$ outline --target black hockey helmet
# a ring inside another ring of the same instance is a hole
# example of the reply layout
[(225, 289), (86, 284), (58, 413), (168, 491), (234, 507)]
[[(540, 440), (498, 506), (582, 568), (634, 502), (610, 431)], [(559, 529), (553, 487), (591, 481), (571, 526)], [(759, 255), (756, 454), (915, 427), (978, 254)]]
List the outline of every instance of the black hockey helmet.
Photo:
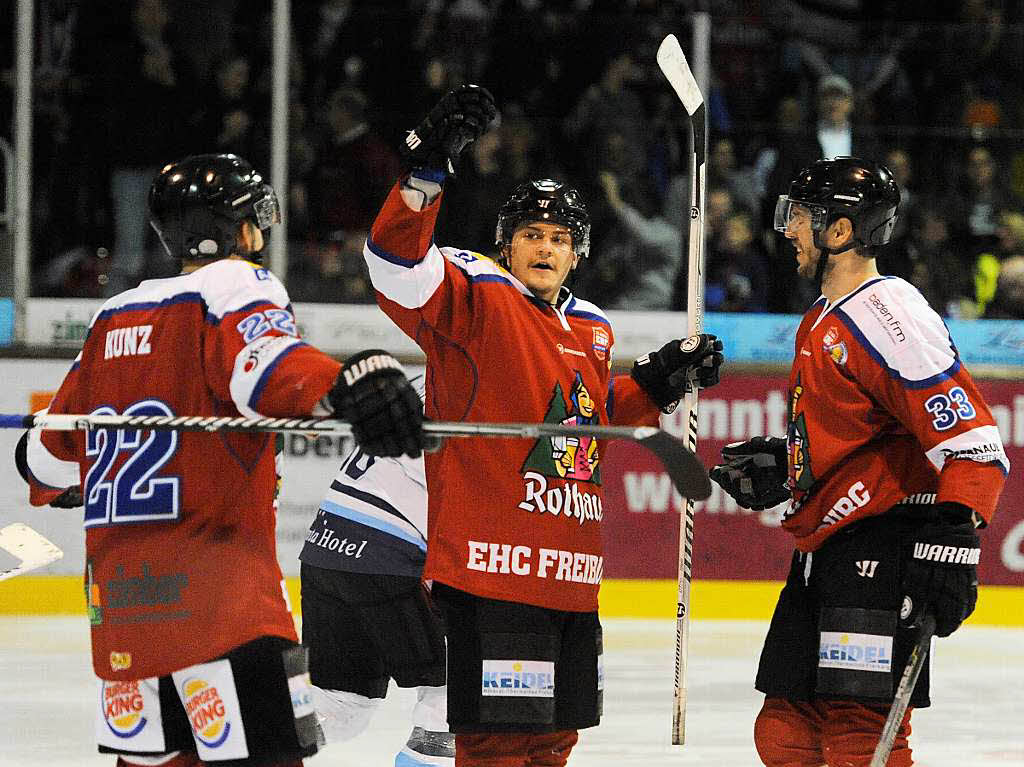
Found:
[[(274, 190), (247, 161), (233, 154), (201, 154), (187, 157), (163, 167), (151, 186), (148, 200), (150, 223), (170, 256), (175, 259), (191, 260), (225, 258), (233, 253), (240, 222), (249, 218), (264, 232), (280, 220), (280, 211)], [(259, 253), (246, 254), (249, 259), (259, 262), (262, 257)]]
[(566, 226), (570, 231), (574, 253), (585, 258), (589, 254), (590, 236), (590, 218), (583, 200), (575, 189), (560, 182), (549, 179), (539, 179), (525, 182), (517, 186), (499, 212), (495, 236), (499, 249), (510, 244), (515, 233), (523, 224), (534, 222), (549, 222)]
[(900, 190), (890, 171), (885, 166), (853, 157), (838, 157), (817, 161), (811, 166), (800, 171), (792, 182), (788, 195), (780, 195), (776, 206), (774, 228), (782, 233), (787, 230), (793, 204), (809, 209), (815, 247), (826, 250), (819, 237), (830, 224), (842, 217), (849, 218), (853, 225), (853, 237), (849, 246), (830, 252), (840, 252), (856, 247), (870, 251), (889, 242), (897, 219), (896, 213), (900, 200)]

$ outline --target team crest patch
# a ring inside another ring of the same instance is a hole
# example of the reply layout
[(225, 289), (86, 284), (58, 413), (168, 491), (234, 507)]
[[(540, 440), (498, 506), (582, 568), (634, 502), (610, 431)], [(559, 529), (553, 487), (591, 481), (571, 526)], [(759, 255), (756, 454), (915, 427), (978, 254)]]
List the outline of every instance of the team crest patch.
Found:
[[(600, 484), (600, 457), (597, 440), (592, 437), (559, 436), (539, 438), (520, 469), (524, 474), (531, 471), (547, 476)], [(576, 370), (568, 404), (560, 384), (556, 382), (545, 418), (545, 423), (559, 423), (568, 425), (587, 424), (598, 424), (597, 406), (583, 380), (580, 372)]]
[(844, 341), (839, 340), (839, 336), (838, 329), (834, 326), (830, 326), (825, 334), (823, 338), (823, 346), (825, 351), (837, 365), (844, 365), (848, 358), (848, 350)]
[(606, 330), (602, 327), (598, 326), (593, 326), (593, 343), (592, 347), (597, 358), (601, 360), (605, 360), (608, 350), (610, 338)]

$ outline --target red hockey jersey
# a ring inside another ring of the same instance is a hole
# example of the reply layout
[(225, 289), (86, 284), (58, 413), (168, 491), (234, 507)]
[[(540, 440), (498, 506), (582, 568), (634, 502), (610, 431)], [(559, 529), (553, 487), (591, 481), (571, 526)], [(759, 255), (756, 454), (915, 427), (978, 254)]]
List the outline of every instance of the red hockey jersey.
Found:
[(832, 305), (822, 296), (805, 315), (796, 335), (796, 354), (790, 375), (788, 440), (790, 481), (794, 499), (783, 520), (783, 527), (793, 533), (800, 550), (812, 551), (837, 530), (859, 518), (882, 513), (906, 498), (918, 502), (956, 501), (973, 509), (986, 521), (992, 517), (1009, 467), (1000, 436), (988, 407), (960, 359), (944, 323), (912, 285), (899, 278), (881, 277), (869, 280)]
[[(556, 307), (539, 300), (519, 281), (494, 261), (475, 253), (435, 246), (432, 238), (440, 197), (421, 212), (410, 210), (396, 184), (375, 222), (364, 252), (380, 307), (424, 350), (427, 358), (426, 414), (432, 419), (500, 422), (637, 423), (657, 425), (659, 412), (654, 402), (627, 376), (609, 376), (614, 338), (607, 317), (594, 305), (563, 291)], [(460, 438), (447, 440), (439, 452), (426, 456), (429, 531), (424, 576), (481, 596), (570, 611), (595, 611), (603, 566), (600, 523), (604, 512), (601, 491), (602, 446), (591, 439), (516, 439)]]
[[(59, 462), (75, 462), (85, 501), (86, 555), (85, 582), (96, 675), (112, 680), (158, 676), (220, 655), (261, 635), (296, 638), (274, 546), (276, 482), (274, 434), (245, 434), (98, 430), (32, 433), (28, 462), (33, 475), (32, 502), (48, 503), (68, 482)], [(51, 403), (52, 413), (284, 416), (309, 414), (332, 384), (340, 364), (300, 340), (287, 294), (279, 280), (261, 266), (235, 259), (218, 261), (189, 274), (146, 282), (107, 301), (93, 319), (84, 347)]]

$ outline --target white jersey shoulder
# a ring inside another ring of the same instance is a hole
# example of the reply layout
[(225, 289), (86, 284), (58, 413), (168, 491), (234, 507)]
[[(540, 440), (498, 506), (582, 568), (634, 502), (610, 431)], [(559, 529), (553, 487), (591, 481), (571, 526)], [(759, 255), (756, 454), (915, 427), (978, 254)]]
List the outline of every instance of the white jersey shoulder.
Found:
[(595, 304), (589, 301), (574, 296), (565, 308), (566, 314), (573, 315), (589, 316), (605, 324), (611, 325), (609, 318), (603, 310)]
[(862, 287), (846, 300), (837, 304), (837, 309), (852, 321), (853, 328), (870, 354), (893, 374), (909, 383), (920, 383), (946, 373), (958, 364), (958, 358), (947, 328), (941, 318), (912, 284), (900, 278), (890, 277), (875, 280)]
[(511, 277), (510, 273), (495, 260), (480, 253), (448, 246), (444, 246), (439, 249), (444, 258), (464, 271), (471, 276), (479, 276), (492, 275), (507, 278)]
[(290, 300), (285, 288), (278, 278), (266, 268), (248, 261), (233, 259), (221, 259), (186, 276), (193, 278), (207, 305), (209, 313), (218, 319), (229, 313), (243, 308), (253, 303), (267, 301), (283, 308), (289, 306)]
[(200, 299), (206, 304), (208, 312), (218, 320), (226, 314), (254, 303), (268, 301), (282, 308), (287, 307), (290, 301), (286, 290), (276, 276), (263, 267), (248, 261), (233, 259), (221, 259), (190, 273), (167, 278), (148, 280), (107, 300), (94, 318), (106, 313), (138, 307), (154, 306), (195, 297)]

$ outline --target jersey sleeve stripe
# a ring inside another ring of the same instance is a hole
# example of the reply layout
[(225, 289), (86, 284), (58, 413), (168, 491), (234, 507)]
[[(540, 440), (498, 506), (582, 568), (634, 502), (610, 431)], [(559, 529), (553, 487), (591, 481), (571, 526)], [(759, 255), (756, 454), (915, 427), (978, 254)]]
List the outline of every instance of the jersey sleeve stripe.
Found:
[(320, 508), (324, 511), (370, 528), (376, 529), (389, 535), (414, 545), (422, 551), (426, 551), (426, 543), (421, 536), (417, 536), (412, 534), (402, 526), (394, 523), (389, 520), (345, 506), (333, 502), (325, 499), (321, 503)]
[(257, 409), (258, 402), (273, 372), (283, 359), (294, 350), (308, 345), (296, 338), (284, 336), (263, 337), (242, 348), (236, 356), (235, 363), (229, 386), (232, 399), (239, 412), (250, 418), (258, 418), (263, 416)]
[[(274, 307), (278, 306), (268, 298), (258, 298), (242, 306), (237, 307), (233, 307), (219, 316), (212, 311), (208, 309), (205, 315), (206, 323), (217, 326), (228, 314), (248, 312), (271, 303)], [(290, 305), (286, 308), (291, 311)]]
[(415, 525), (402, 513), (391, 504), (376, 495), (346, 484), (336, 479), (331, 483), (331, 490), (345, 495), (376, 508), (402, 521), (419, 532)]
[(437, 247), (432, 244), (422, 260), (404, 259), (381, 249), (368, 238), (364, 248), (364, 256), (374, 289), (406, 309), (417, 309), (425, 305), (439, 288), (445, 276), (444, 259)]
[(281, 351), (274, 360), (269, 363), (266, 369), (255, 385), (248, 401), (249, 406), (253, 409), (259, 400), (268, 381), (277, 367), (286, 357), (297, 349), (304, 346), (309, 346), (304, 342), (294, 339), (288, 339), (289, 343)]
[(94, 319), (94, 323), (124, 312), (135, 311), (148, 311), (162, 309), (172, 305), (184, 303), (203, 303), (203, 298), (200, 292), (184, 292), (161, 300), (133, 302), (118, 306), (119, 305), (110, 306), (101, 310)]
[(893, 378), (899, 381), (908, 389), (927, 389), (955, 376), (963, 364), (951, 349), (952, 363), (946, 369), (932, 376), (918, 380), (909, 379), (905, 377), (897, 370), (891, 367), (884, 357), (868, 339), (855, 322), (844, 310), (834, 310), (833, 314), (844, 324), (855, 338), (875, 361), (881, 367)]
[[(408, 259), (394, 254), (377, 245), (369, 236), (366, 241), (366, 249), (375, 256), (389, 263), (406, 268), (414, 268), (422, 263), (426, 259)], [(435, 247), (432, 244), (431, 248)]]

